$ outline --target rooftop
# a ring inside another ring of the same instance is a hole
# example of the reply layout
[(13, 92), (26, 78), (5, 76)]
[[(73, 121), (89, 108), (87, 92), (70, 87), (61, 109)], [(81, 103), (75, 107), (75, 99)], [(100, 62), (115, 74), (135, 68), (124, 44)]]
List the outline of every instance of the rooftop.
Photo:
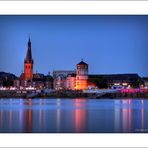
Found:
[(85, 63), (82, 59), (81, 62), (80, 62), (76, 65), (87, 65), (89, 64)]

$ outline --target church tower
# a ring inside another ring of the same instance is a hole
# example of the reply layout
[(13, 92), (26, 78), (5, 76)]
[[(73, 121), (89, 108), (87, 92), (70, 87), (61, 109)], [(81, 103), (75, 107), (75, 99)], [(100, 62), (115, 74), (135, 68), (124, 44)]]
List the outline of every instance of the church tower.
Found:
[(88, 86), (88, 64), (84, 62), (83, 61), (82, 59), (81, 62), (77, 64), (76, 77), (76, 89), (79, 90), (86, 90)]
[(24, 74), (25, 80), (32, 80), (33, 72), (33, 62), (31, 48), (31, 44), (30, 37), (29, 35), (28, 47), (26, 57), (24, 61)]

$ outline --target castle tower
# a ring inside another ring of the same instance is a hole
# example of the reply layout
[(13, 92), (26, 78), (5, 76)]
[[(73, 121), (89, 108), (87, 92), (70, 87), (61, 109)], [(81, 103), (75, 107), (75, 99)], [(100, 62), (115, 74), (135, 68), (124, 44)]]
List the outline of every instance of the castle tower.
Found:
[(30, 37), (29, 35), (28, 47), (26, 57), (24, 61), (24, 74), (25, 80), (31, 80), (33, 75), (33, 62), (31, 48), (31, 44)]
[(85, 61), (84, 63), (82, 59), (81, 62), (77, 64), (76, 77), (76, 89), (79, 90), (83, 90), (87, 89), (88, 85), (88, 64), (86, 64)]

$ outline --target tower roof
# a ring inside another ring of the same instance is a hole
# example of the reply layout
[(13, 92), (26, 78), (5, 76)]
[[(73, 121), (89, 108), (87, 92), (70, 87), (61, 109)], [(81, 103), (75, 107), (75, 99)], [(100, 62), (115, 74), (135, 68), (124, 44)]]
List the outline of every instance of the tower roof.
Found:
[(76, 65), (89, 65), (83, 61), (83, 60), (82, 58), (81, 62), (80, 62)]
[(33, 63), (32, 55), (31, 48), (31, 44), (30, 37), (29, 35), (28, 45), (27, 54), (26, 55), (25, 62), (29, 63)]

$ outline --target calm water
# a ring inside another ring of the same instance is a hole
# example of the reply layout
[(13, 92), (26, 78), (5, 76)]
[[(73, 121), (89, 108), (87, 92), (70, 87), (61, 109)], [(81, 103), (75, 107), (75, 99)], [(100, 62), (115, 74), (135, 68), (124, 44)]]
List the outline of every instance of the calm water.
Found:
[(76, 133), (83, 132), (87, 133), (106, 132), (148, 132), (148, 100), (126, 99), (122, 100), (106, 99), (107, 100), (99, 99), (100, 100), (94, 99), (0, 99), (0, 132), (36, 132), (42, 133), (49, 132), (47, 133), (60, 132), (65, 133), (69, 132)]

